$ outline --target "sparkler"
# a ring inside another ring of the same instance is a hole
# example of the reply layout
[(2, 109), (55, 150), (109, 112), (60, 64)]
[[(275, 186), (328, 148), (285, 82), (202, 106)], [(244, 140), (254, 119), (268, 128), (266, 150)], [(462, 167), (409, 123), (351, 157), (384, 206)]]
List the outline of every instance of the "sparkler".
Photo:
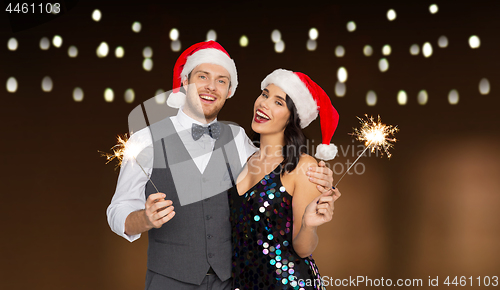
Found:
[(355, 136), (357, 140), (364, 142), (366, 148), (362, 152), (342, 176), (335, 186), (336, 188), (342, 179), (349, 171), (364, 153), (370, 148), (372, 153), (373, 153), (377, 150), (383, 153), (385, 152), (388, 158), (392, 156), (389, 151), (389, 149), (395, 146), (390, 142), (396, 142), (397, 140), (391, 137), (400, 130), (396, 127), (398, 126), (386, 125), (382, 123), (379, 115), (376, 122), (373, 117), (364, 116), (368, 119), (366, 120), (357, 117), (360, 121), (361, 125), (361, 129), (354, 128), (354, 133), (349, 134)]
[(128, 134), (124, 134), (123, 136), (117, 135), (117, 144), (110, 148), (113, 152), (112, 154), (100, 151), (101, 156), (108, 158), (106, 164), (110, 162), (115, 159), (117, 160), (117, 164), (116, 168), (120, 167), (122, 164), (125, 165), (127, 161), (133, 158), (142, 170), (157, 192), (159, 191), (146, 172), (136, 158), (141, 151), (146, 147), (146, 143), (136, 139), (133, 141), (129, 140)]

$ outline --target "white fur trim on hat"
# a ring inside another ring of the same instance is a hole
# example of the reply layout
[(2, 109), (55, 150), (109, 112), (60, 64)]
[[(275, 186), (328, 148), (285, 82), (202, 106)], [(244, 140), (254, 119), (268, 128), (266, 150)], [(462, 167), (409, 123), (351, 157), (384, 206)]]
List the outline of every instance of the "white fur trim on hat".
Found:
[(321, 144), (317, 146), (317, 150), (315, 156), (316, 158), (327, 161), (335, 158), (338, 152), (337, 146), (333, 144)]
[(188, 57), (186, 63), (183, 68), (181, 75), (181, 79), (185, 80), (190, 72), (197, 66), (204, 63), (209, 63), (219, 65), (223, 67), (227, 70), (230, 75), (231, 87), (231, 93), (228, 98), (231, 98), (234, 94), (236, 90), (238, 84), (237, 77), (237, 72), (235, 64), (233, 60), (226, 54), (222, 51), (214, 48), (205, 48), (197, 51)]
[(307, 127), (311, 122), (317, 118), (318, 114), (317, 104), (306, 86), (297, 75), (290, 71), (282, 69), (277, 69), (270, 74), (262, 81), (261, 86), (262, 91), (268, 84), (273, 84), (281, 88), (293, 101), (300, 119), (301, 128)]
[(183, 106), (186, 100), (186, 95), (182, 92), (180, 91), (176, 93), (172, 92), (167, 99), (167, 105), (173, 108), (179, 108)]

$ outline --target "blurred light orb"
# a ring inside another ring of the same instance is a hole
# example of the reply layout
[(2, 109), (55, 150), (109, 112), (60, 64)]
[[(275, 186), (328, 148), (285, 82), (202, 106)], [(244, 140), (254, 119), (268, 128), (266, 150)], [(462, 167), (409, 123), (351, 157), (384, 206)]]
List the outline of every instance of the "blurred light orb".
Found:
[(247, 47), (249, 43), (249, 40), (247, 36), (243, 35), (240, 38), (239, 43), (241, 47)]
[(383, 55), (388, 56), (390, 55), (392, 51), (391, 46), (387, 44), (388, 45), (384, 45), (382, 49), (382, 51)]
[(459, 100), (459, 95), (457, 90), (454, 89), (450, 91), (448, 96), (448, 100), (451, 105), (455, 105), (458, 104)]
[(112, 89), (110, 88), (106, 88), (104, 94), (104, 98), (106, 102), (113, 102), (114, 98), (114, 93)]
[(17, 91), (18, 85), (17, 80), (13, 77), (9, 77), (6, 83), (6, 85), (7, 91), (11, 93), (15, 93)]
[(391, 21), (395, 20), (397, 15), (396, 14), (395, 10), (391, 9), (389, 11), (388, 9), (387, 16), (388, 20)]
[(478, 36), (474, 35), (469, 38), (469, 44), (472, 49), (476, 49), (480, 47), (480, 40)]
[(8, 40), (7, 46), (10, 51), (15, 51), (18, 47), (18, 42), (16, 38), (13, 37)]
[(214, 30), (209, 30), (207, 33), (206, 37), (207, 41), (213, 40), (211, 41), (216, 41), (217, 37), (216, 31)]
[(428, 101), (428, 94), (426, 90), (422, 90), (418, 93), (417, 100), (420, 105), (425, 105)]
[(43, 37), (42, 39), (41, 37), (40, 43), (39, 45), (42, 50), (45, 50), (49, 49), (50, 46), (50, 42), (48, 38), (47, 37)]
[(116, 47), (115, 51), (115, 55), (117, 58), (121, 58), (124, 57), (124, 48), (120, 46), (119, 46), (117, 47)]
[(276, 29), (272, 31), (271, 36), (272, 41), (275, 43), (279, 42), (281, 39), (281, 34), (279, 30)]
[(346, 84), (341, 82), (337, 81), (335, 87), (335, 93), (337, 97), (341, 97), (345, 96), (346, 92)]
[(176, 40), (171, 42), (171, 47), (172, 51), (177, 52), (181, 50), (181, 44), (180, 40)]
[(130, 103), (132, 103), (134, 101), (135, 97), (135, 93), (133, 89), (130, 88), (125, 91), (124, 98), (125, 102)]
[(422, 50), (424, 57), (428, 58), (429, 57), (432, 55), (433, 51), (432, 45), (428, 42), (424, 43), (424, 44), (422, 48)]
[(345, 83), (347, 81), (348, 75), (347, 71), (344, 67), (340, 67), (338, 70), (337, 75), (338, 81), (342, 83)]
[(431, 14), (433, 14), (437, 13), (439, 9), (437, 5), (435, 4), (433, 4), (429, 6), (429, 10)]
[(420, 52), (420, 48), (417, 44), (413, 44), (410, 48), (410, 54), (413, 55), (418, 55)]
[(283, 40), (279, 40), (276, 44), (275, 42), (275, 50), (277, 53), (281, 53), (283, 52), (285, 48), (285, 44)]
[(179, 32), (178, 29), (174, 28), (173, 27), (170, 31), (169, 36), (172, 41), (174, 41), (178, 40), (179, 36)]
[(84, 95), (83, 91), (80, 87), (76, 87), (73, 91), (73, 100), (76, 102), (81, 102), (83, 99)]
[(363, 49), (363, 52), (366, 57), (367, 55), (367, 57), (372, 55), (373, 53), (373, 48), (369, 45), (365, 45)]
[(63, 41), (61, 36), (57, 35), (56, 34), (53, 38), (52, 43), (55, 47), (59, 48), (62, 44)]
[(366, 98), (366, 102), (368, 106), (375, 106), (377, 102), (377, 96), (375, 92), (371, 90), (367, 92)]
[(141, 23), (136, 21), (137, 22), (133, 22), (132, 27), (132, 31), (136, 33), (139, 33), (141, 31), (142, 27)]
[(385, 58), (381, 58), (383, 59), (380, 59), (378, 64), (379, 68), (380, 71), (382, 72), (386, 72), (389, 68), (389, 63), (387, 59)]
[(397, 98), (398, 104), (401, 105), (405, 105), (407, 104), (407, 100), (408, 100), (407, 94), (404, 90), (400, 90), (398, 93)]
[(309, 38), (312, 40), (316, 40), (318, 38), (319, 34), (318, 30), (315, 28), (311, 28), (309, 31)]
[(345, 54), (345, 50), (343, 46), (340, 45), (336, 47), (335, 51), (335, 55), (338, 57), (343, 57)]
[(151, 71), (153, 67), (153, 63), (152, 59), (148, 58), (145, 58), (143, 62), (143, 69), (147, 71)]
[(308, 39), (307, 44), (306, 46), (308, 51), (312, 51), (316, 50), (317, 46), (317, 44), (316, 40), (310, 39)]
[(96, 52), (98, 57), (101, 58), (102, 58), (106, 57), (109, 52), (109, 47), (107, 43), (105, 42), (101, 42), (101, 43), (98, 47)]
[(439, 37), (438, 42), (438, 46), (441, 48), (446, 48), (448, 45), (448, 41), (447, 37), (443, 35), (444, 36)]
[(53, 83), (52, 79), (48, 76), (45, 76), (42, 80), (42, 90), (45, 92), (49, 92), (51, 91), (53, 87)]
[(153, 54), (153, 51), (151, 47), (148, 46), (144, 48), (143, 51), (143, 57), (146, 58), (151, 58)]
[(68, 49), (68, 53), (69, 57), (73, 58), (77, 57), (78, 53), (78, 50), (76, 46), (70, 46)]
[(488, 80), (489, 79), (484, 78), (480, 80), (479, 86), (479, 90), (481, 95), (485, 95), (489, 94), (490, 90), (490, 84)]
[(354, 21), (349, 21), (347, 24), (347, 30), (350, 32), (354, 32), (356, 29), (356, 25)]
[(101, 11), (99, 9), (95, 9), (92, 14), (92, 19), (97, 22), (100, 21), (100, 20), (102, 16)]
[(167, 99), (167, 96), (164, 90), (162, 89), (158, 89), (155, 93), (155, 100), (157, 104), (165, 104)]

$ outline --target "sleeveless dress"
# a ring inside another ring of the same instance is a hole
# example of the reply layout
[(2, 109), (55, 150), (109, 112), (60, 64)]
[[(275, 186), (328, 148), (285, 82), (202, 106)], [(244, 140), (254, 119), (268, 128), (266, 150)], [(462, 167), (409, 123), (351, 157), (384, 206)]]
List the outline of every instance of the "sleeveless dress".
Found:
[(267, 289), (326, 289), (321, 284), (321, 278), (316, 265), (311, 256), (304, 258), (299, 257), (295, 252), (292, 245), (293, 223), (292, 197), (281, 183), (280, 173), (281, 164), (240, 197), (235, 185), (229, 190), (230, 218), (232, 229), (232, 238), (233, 252), (232, 263), (233, 289), (241, 290), (246, 289), (258, 290)]

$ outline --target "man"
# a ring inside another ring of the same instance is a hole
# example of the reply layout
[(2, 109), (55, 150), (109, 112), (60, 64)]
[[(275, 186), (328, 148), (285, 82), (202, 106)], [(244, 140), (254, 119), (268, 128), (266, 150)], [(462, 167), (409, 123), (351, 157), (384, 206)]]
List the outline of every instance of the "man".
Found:
[[(217, 122), (217, 115), (227, 99), (233, 96), (237, 86), (237, 74), (234, 62), (220, 45), (212, 40), (193, 45), (180, 56), (174, 67), (174, 90), (167, 102), (170, 106), (181, 107), (176, 116), (164, 119), (132, 135), (129, 141), (145, 139), (147, 145), (140, 158), (146, 160), (144, 168), (150, 176), (151, 182), (139, 166), (134, 166), (134, 161), (127, 162), (121, 169), (115, 194), (107, 211), (109, 225), (114, 232), (130, 241), (138, 239), (142, 233), (148, 231), (149, 238), (148, 257), (148, 270), (146, 276), (146, 289), (156, 290), (163, 289), (231, 289), (231, 252), (228, 198), (225, 193), (234, 183), (247, 159), (256, 150), (241, 127)], [(331, 169), (315, 167), (311, 181), (318, 184), (318, 191), (323, 192), (330, 190), (333, 179)], [(187, 95), (180, 90), (181, 84)]]

